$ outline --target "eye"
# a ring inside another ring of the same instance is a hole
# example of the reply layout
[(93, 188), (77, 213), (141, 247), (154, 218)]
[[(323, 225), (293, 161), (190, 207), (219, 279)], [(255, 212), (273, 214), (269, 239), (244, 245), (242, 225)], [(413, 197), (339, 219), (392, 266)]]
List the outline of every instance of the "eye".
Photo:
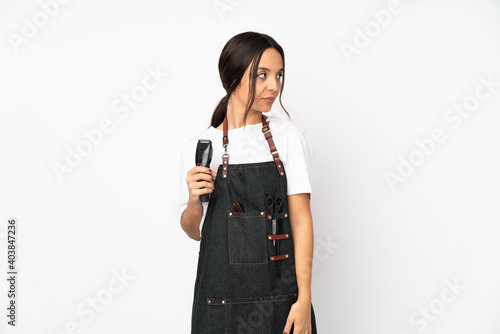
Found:
[[(257, 78), (258, 77), (264, 78), (266, 74), (264, 71), (263, 73), (257, 74)], [(261, 76), (264, 75), (264, 77)]]
[(279, 80), (282, 80), (283, 76), (283, 73), (279, 73), (278, 76)]

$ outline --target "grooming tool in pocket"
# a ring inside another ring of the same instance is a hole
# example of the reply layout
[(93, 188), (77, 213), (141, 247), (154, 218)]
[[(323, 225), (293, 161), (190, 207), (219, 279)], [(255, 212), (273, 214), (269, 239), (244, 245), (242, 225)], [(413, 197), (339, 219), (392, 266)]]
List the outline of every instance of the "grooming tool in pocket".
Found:
[(242, 202), (240, 201), (233, 203), (233, 206), (236, 212), (244, 212)]

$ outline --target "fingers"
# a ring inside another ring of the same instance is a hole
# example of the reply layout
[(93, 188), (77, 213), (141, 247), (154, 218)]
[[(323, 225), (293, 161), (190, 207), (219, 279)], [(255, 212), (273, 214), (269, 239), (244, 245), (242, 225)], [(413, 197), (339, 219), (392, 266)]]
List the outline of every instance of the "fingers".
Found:
[(186, 181), (188, 184), (192, 182), (196, 182), (199, 180), (204, 180), (209, 182), (213, 182), (217, 174), (216, 172), (206, 167), (202, 166), (198, 166), (191, 168), (187, 173)]
[(190, 190), (194, 190), (207, 187), (212, 188), (214, 187), (214, 184), (211, 182), (204, 180), (200, 181), (193, 181), (188, 183), (188, 187)]
[(201, 166), (195, 166), (187, 172), (187, 176), (193, 176), (199, 173), (203, 173), (210, 177), (210, 175), (213, 179), (217, 174), (216, 172), (212, 170), (207, 167)]
[(187, 172), (186, 181), (188, 185), (190, 196), (192, 198), (197, 198), (201, 195), (210, 193), (214, 192), (215, 188), (213, 181), (217, 174), (216, 172), (212, 170), (207, 167), (201, 166), (196, 166)]
[[(300, 327), (294, 327), (294, 333), (301, 334), (311, 334), (312, 332), (312, 325), (310, 322), (309, 327), (298, 328)], [(284, 329), (283, 334), (289, 334), (291, 330), (292, 326), (293, 323), (294, 325), (294, 321), (289, 318), (288, 318)]]
[(212, 182), (204, 181), (194, 181), (188, 183), (188, 187), (190, 191), (193, 195), (199, 195), (211, 192), (216, 188)]
[(293, 323), (294, 322), (289, 319), (291, 318), (288, 318), (285, 326), (283, 334), (289, 334), (291, 330), (291, 327)]

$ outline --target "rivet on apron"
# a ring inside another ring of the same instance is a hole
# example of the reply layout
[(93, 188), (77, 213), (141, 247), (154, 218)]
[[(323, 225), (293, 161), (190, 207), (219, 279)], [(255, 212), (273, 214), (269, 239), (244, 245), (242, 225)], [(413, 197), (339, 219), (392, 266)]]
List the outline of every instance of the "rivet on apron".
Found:
[(279, 165), (277, 166), (281, 168), (281, 165)]
[(272, 218), (272, 216), (270, 215), (268, 215), (268, 220), (271, 220)]
[(271, 257), (271, 260), (274, 260), (274, 257)]
[(290, 256), (288, 254), (284, 257), (288, 258)]
[(288, 217), (287, 213), (285, 213), (284, 216), (286, 219)]
[(208, 304), (212, 303), (211, 302), (210, 298), (209, 300), (208, 298)]
[(226, 301), (222, 300), (222, 304), (226, 303), (224, 302)]
[(268, 238), (270, 241), (272, 239), (271, 235), (269, 235)]
[(280, 175), (284, 175), (283, 171), (282, 173), (281, 171)]
[(261, 212), (261, 215), (264, 215), (264, 212)]
[(230, 217), (232, 214), (232, 212), (229, 212)]
[(290, 237), (288, 236), (290, 235), (286, 234), (286, 238)]

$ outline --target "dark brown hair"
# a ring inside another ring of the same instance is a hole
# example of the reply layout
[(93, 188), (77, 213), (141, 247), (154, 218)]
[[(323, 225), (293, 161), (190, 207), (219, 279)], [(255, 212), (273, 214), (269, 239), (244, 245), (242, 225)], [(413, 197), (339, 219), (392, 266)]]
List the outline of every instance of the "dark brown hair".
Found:
[(255, 95), (255, 79), (257, 72), (257, 68), (264, 51), (269, 48), (274, 48), (279, 52), (282, 58), (283, 66), (283, 72), (279, 98), (280, 104), (290, 119), (290, 116), (283, 106), (281, 99), (285, 80), (285, 63), (284, 52), (281, 46), (271, 37), (265, 34), (250, 31), (238, 34), (233, 37), (227, 42), (222, 51), (219, 60), (219, 72), (223, 87), (226, 91), (227, 95), (222, 98), (216, 107), (211, 120), (211, 126), (216, 127), (222, 123), (227, 113), (227, 107), (229, 98), (234, 89), (238, 86), (246, 70), (251, 63), (252, 67), (250, 69), (249, 98), (244, 115), (243, 124), (245, 125), (248, 112), (254, 101)]

